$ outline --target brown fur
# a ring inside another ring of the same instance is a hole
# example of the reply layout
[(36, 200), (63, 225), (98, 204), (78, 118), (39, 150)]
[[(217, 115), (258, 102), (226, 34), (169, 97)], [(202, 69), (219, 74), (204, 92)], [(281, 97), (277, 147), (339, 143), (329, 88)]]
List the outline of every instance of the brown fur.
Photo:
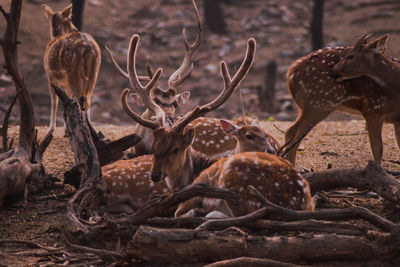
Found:
[[(325, 48), (314, 52), (295, 61), (290, 68), (287, 74), (288, 89), (299, 109), (300, 114), (295, 123), (286, 131), (285, 138), (286, 143), (289, 139), (296, 140), (310, 126), (314, 127), (336, 109), (355, 114), (362, 115), (365, 119), (367, 124), (371, 148), (376, 163), (380, 164), (382, 157), (382, 139), (381, 135), (383, 122), (385, 121), (394, 123), (397, 140), (400, 140), (400, 133), (398, 101), (394, 98), (388, 96), (384, 89), (371, 79), (364, 76), (354, 79), (339, 81), (336, 80), (337, 76), (333, 73), (334, 66), (342, 60), (352, 51), (351, 47), (338, 47), (334, 48)], [(297, 146), (288, 153), (288, 158), (294, 165), (296, 156)], [(387, 59), (389, 62), (394, 60)]]
[(80, 32), (75, 28), (71, 21), (71, 10), (72, 6), (69, 6), (62, 11), (58, 12), (53, 12), (50, 7), (42, 4), (42, 8), (50, 23), (50, 27), (51, 39), (47, 45), (44, 57), (44, 66), (48, 77), (52, 100), (51, 116), (49, 130), (54, 129), (55, 125), (55, 121), (58, 104), (58, 99), (50, 84), (53, 84), (59, 87), (64, 87), (68, 96), (76, 99), (82, 96), (87, 97), (84, 105), (86, 114), (89, 118), (89, 110), (91, 103), (91, 99), (101, 62), (101, 53), (98, 45), (91, 35)]
[(238, 195), (239, 201), (238, 206), (221, 200), (201, 199), (198, 198), (181, 204), (176, 211), (175, 216), (182, 215), (201, 204), (206, 211), (210, 212), (216, 210), (220, 211), (230, 216), (239, 216), (244, 215), (262, 207), (262, 206), (248, 190), (249, 185), (254, 186), (272, 202), (287, 208), (298, 210), (307, 210), (312, 211), (314, 207), (311, 196), (308, 182), (285, 160), (277, 156), (261, 152), (247, 152), (236, 154), (226, 158), (221, 159), (205, 170), (194, 180), (193, 184), (202, 183), (206, 183), (210, 185), (235, 191)]

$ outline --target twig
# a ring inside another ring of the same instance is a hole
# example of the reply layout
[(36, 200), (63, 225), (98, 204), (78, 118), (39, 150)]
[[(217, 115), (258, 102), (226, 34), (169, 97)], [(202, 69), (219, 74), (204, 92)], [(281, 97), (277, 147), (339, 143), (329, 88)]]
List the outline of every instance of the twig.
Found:
[(101, 257), (114, 257), (119, 259), (123, 258), (123, 255), (114, 251), (112, 251), (101, 249), (97, 249), (89, 247), (78, 245), (72, 243), (64, 236), (65, 241), (69, 247), (76, 250), (81, 251), (92, 253)]
[(285, 134), (285, 131), (281, 130), (278, 126), (275, 125), (277, 124), (272, 124), (274, 128), (275, 128), (280, 132), (284, 134)]
[(5, 11), (1, 5), (0, 6), (0, 11), (3, 15), (5, 18), (7, 22), (9, 18), (9, 14)]
[(13, 239), (0, 239), (0, 243), (20, 243), (35, 247), (47, 250), (48, 251), (58, 251), (63, 249), (65, 248), (59, 247), (57, 248), (44, 246), (34, 241), (27, 240)]

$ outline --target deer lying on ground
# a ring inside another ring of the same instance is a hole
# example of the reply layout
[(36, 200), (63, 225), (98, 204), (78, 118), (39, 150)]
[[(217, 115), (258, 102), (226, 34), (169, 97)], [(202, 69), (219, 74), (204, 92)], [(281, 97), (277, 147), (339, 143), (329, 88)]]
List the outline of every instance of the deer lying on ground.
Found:
[(84, 108), (88, 119), (90, 115), (89, 109), (91, 104), (91, 99), (94, 87), (96, 83), (101, 61), (101, 53), (98, 45), (91, 35), (85, 33), (79, 32), (72, 23), (71, 18), (72, 5), (70, 5), (60, 12), (54, 12), (48, 5), (42, 5), (42, 9), (50, 23), (50, 33), (51, 39), (47, 45), (44, 57), (44, 65), (48, 78), (51, 95), (51, 113), (49, 131), (54, 130), (56, 125), (56, 118), (58, 103), (58, 99), (51, 85), (52, 83), (58, 87), (64, 87), (68, 97), (77, 99), (83, 95), (85, 98)]
[[(255, 40), (249, 38), (246, 56), (241, 66), (232, 79), (229, 73), (225, 62), (221, 62), (221, 73), (224, 83), (224, 89), (216, 99), (209, 103), (200, 107), (196, 107), (181, 118), (173, 123), (171, 127), (165, 127), (163, 117), (156, 117), (157, 121), (144, 120), (130, 108), (127, 102), (128, 88), (123, 91), (121, 99), (124, 110), (137, 122), (153, 130), (153, 153), (150, 175), (152, 182), (158, 182), (165, 178), (168, 187), (173, 191), (191, 183), (203, 169), (207, 173), (212, 162), (198, 154), (191, 148), (194, 138), (195, 130), (191, 128), (185, 130), (186, 126), (192, 121), (219, 107), (229, 98), (247, 74), (254, 60), (255, 50)], [(226, 162), (226, 166), (232, 162), (237, 169), (233, 168), (224, 173), (217, 172), (210, 178), (223, 182), (215, 182), (217, 186), (238, 190), (240, 196), (244, 197), (243, 205), (233, 211), (228, 215), (237, 215), (255, 208), (249, 195), (241, 193), (244, 189), (247, 193), (247, 185), (253, 185), (265, 189), (268, 196), (271, 194), (274, 201), (280, 197), (283, 205), (296, 209), (313, 209), (308, 183), (284, 160), (276, 156), (268, 156), (264, 153), (256, 154), (252, 152), (244, 152), (215, 163), (209, 172), (213, 174), (214, 170), (222, 167), (219, 162)], [(153, 107), (158, 107), (144, 91), (149, 85), (144, 88), (140, 85), (135, 68), (135, 57), (139, 36), (132, 36), (129, 54), (133, 55), (133, 62), (130, 62), (128, 69), (132, 69), (129, 74), (135, 82), (134, 90), (145, 99)], [(155, 114), (164, 115), (162, 110), (159, 106)], [(158, 69), (153, 78), (161, 75), (162, 69)], [(219, 209), (218, 205), (213, 205), (214, 209)], [(249, 179), (242, 179), (243, 174), (245, 178), (249, 175)], [(276, 187), (270, 188), (271, 182)], [(262, 178), (263, 174), (269, 177)], [(241, 163), (236, 163), (239, 158)], [(280, 162), (277, 165), (274, 161)], [(276, 192), (284, 189), (285, 191)], [(231, 209), (233, 207), (227, 204)], [(286, 194), (283, 192), (291, 192)]]
[[(172, 190), (190, 183), (199, 172), (212, 164), (212, 161), (199, 156), (198, 159), (189, 156), (192, 163), (190, 170), (191, 176), (188, 181), (178, 182), (180, 173), (172, 175), (166, 179), (168, 187), (162, 186), (157, 186), (148, 178), (152, 176), (152, 181), (160, 182), (162, 176), (153, 170), (153, 162), (158, 160), (157, 153), (156, 156), (148, 155), (124, 161), (119, 161), (103, 167), (103, 178), (105, 182), (110, 190), (109, 199), (120, 199), (125, 197), (120, 195), (130, 196), (130, 202), (139, 203), (150, 198), (149, 192), (158, 193), (163, 193), (163, 189)], [(165, 113), (161, 107), (154, 102), (149, 93), (152, 87), (155, 86), (161, 75), (162, 69), (157, 70), (150, 81), (144, 86), (142, 86), (137, 75), (135, 66), (136, 52), (139, 40), (139, 35), (134, 35), (131, 39), (128, 54), (128, 73), (134, 89), (148, 108), (155, 114), (156, 121), (145, 119), (134, 112), (128, 105), (127, 100), (129, 89), (125, 89), (121, 96), (122, 105), (125, 111), (136, 121), (145, 127), (152, 129), (154, 133), (154, 137), (164, 129), (165, 121)], [(234, 80), (229, 83), (231, 79), (227, 71), (225, 62), (221, 63), (221, 67), (226, 88), (231, 90), (224, 90), (218, 99), (213, 102), (216, 106), (223, 104), (222, 98), (227, 99), (247, 73), (253, 61), (255, 46), (255, 40), (249, 39), (248, 50), (244, 63)], [(194, 136), (194, 128), (187, 131)], [(145, 194), (138, 193), (138, 185)], [(166, 147), (170, 144), (166, 142), (162, 145)], [(186, 179), (186, 175), (182, 176), (181, 180)], [(171, 131), (172, 135), (178, 135), (173, 131)], [(190, 153), (198, 154), (190, 149)], [(176, 152), (170, 156), (176, 156)], [(136, 175), (137, 171), (142, 175)], [(185, 146), (190, 147), (190, 144)]]
[[(363, 116), (366, 121), (372, 153), (376, 163), (380, 165), (382, 157), (382, 140), (381, 136), (383, 121), (394, 123), (397, 144), (400, 145), (400, 132), (398, 100), (397, 86), (394, 77), (399, 74), (399, 63), (383, 54), (386, 49), (387, 35), (367, 43), (364, 35), (355, 43), (354, 47), (344, 47), (326, 48), (313, 52), (306, 56), (299, 59), (293, 63), (287, 74), (288, 89), (292, 96), (293, 100), (299, 108), (300, 114), (296, 121), (286, 132), (285, 141), (297, 139), (307, 127), (313, 127), (335, 110), (339, 110)], [(288, 155), (288, 160), (295, 164), (297, 145)], [(338, 74), (344, 77), (336, 79)], [(361, 57), (363, 60), (358, 61)]]
[[(166, 90), (160, 88), (157, 84), (150, 92), (150, 96), (164, 111), (171, 119), (175, 115), (175, 111), (177, 107), (186, 103), (190, 96), (190, 91), (184, 91), (178, 95), (178, 88), (192, 73), (194, 65), (192, 61), (193, 55), (201, 44), (202, 32), (202, 26), (199, 11), (194, 0), (191, 1), (194, 7), (198, 30), (195, 42), (191, 44), (188, 43), (186, 36), (185, 27), (183, 30), (183, 37), (186, 53), (181, 65), (168, 79), (168, 89)], [(135, 150), (134, 155), (138, 156), (146, 154), (150, 154), (153, 152), (151, 147), (152, 141), (152, 133), (149, 129), (138, 124), (135, 124), (134, 132), (143, 139), (134, 147)], [(118, 72), (132, 83), (128, 74), (121, 68), (113, 57), (109, 49), (106, 46), (106, 50), (113, 65)], [(139, 80), (143, 81), (147, 81), (154, 75), (149, 65), (147, 65), (147, 70), (149, 77), (143, 76), (139, 76)], [(155, 115), (150, 109), (146, 109), (141, 116), (143, 118), (149, 120)], [(138, 95), (133, 93), (131, 96), (134, 102), (144, 107), (144, 103)]]

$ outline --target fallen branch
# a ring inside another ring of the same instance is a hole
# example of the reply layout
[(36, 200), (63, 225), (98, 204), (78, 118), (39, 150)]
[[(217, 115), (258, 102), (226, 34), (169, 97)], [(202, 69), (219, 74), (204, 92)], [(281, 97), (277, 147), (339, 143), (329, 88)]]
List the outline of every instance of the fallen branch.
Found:
[(396, 180), (393, 176), (391, 176), (380, 166), (373, 161), (369, 161), (367, 165), (364, 169), (357, 168), (343, 169), (332, 169), (304, 174), (303, 177), (308, 180), (312, 192), (314, 193), (320, 191), (327, 191), (343, 187), (351, 187), (363, 190), (369, 190), (376, 193), (385, 199), (396, 203), (400, 203), (400, 182)]
[(233, 191), (221, 188), (212, 187), (206, 184), (192, 184), (177, 192), (173, 194), (169, 194), (154, 198), (146, 202), (141, 209), (134, 214), (125, 217), (118, 220), (118, 223), (128, 223), (132, 225), (139, 225), (146, 222), (147, 219), (164, 214), (168, 211), (172, 210), (180, 203), (188, 200), (194, 197), (200, 196), (201, 197), (224, 199), (236, 203), (237, 201), (236, 195)]
[(395, 232), (400, 230), (399, 226), (365, 208), (357, 206), (341, 209), (322, 209), (314, 211), (296, 211), (279, 206), (271, 202), (262, 195), (257, 189), (252, 186), (247, 187), (251, 192), (265, 207), (259, 210), (260, 213), (265, 213), (268, 218), (277, 218), (281, 220), (287, 220), (291, 221), (298, 220), (307, 220), (311, 219), (318, 220), (328, 220), (333, 221), (337, 220), (358, 219), (363, 219), (386, 232)]

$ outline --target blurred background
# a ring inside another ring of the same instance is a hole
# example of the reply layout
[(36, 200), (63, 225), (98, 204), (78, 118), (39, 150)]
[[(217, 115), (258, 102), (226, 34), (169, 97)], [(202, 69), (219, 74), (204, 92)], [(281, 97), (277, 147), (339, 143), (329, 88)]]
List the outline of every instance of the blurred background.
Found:
[[(364, 33), (390, 34), (388, 45), (388, 55), (392, 57), (400, 57), (400, 0), (305, 0), (301, 1), (289, 0), (196, 0), (203, 22), (203, 41), (194, 57), (195, 67), (190, 78), (180, 86), (180, 91), (188, 89), (191, 93), (190, 101), (183, 107), (179, 109), (178, 114), (182, 114), (197, 104), (202, 104), (214, 98), (222, 89), (223, 84), (219, 72), (219, 61), (227, 60), (232, 74), (239, 67), (245, 54), (247, 38), (254, 37), (257, 41), (256, 62), (241, 87), (247, 114), (257, 115), (260, 119), (293, 120), (297, 117), (296, 107), (291, 101), (286, 86), (286, 73), (292, 62), (316, 49), (329, 46), (350, 46), (358, 36)], [(164, 71), (161, 81), (161, 87), (166, 88), (169, 75), (181, 64), (185, 51), (182, 36), (182, 30), (185, 26), (189, 41), (193, 42), (197, 32), (196, 22), (191, 0), (120, 0), (116, 1), (94, 0), (80, 0), (76, 1), (82, 8), (81, 30), (92, 35), (98, 42), (102, 50), (102, 63), (92, 102), (91, 117), (94, 124), (133, 124), (131, 120), (122, 110), (119, 100), (119, 96), (123, 89), (130, 86), (128, 81), (115, 71), (104, 51), (104, 45), (108, 46), (113, 52), (119, 64), (125, 68), (129, 39), (135, 32), (142, 37), (138, 51), (137, 64), (139, 75), (145, 75), (145, 59), (149, 58), (153, 68), (162, 67)], [(36, 120), (39, 125), (48, 125), (50, 110), (50, 96), (43, 64), (43, 56), (46, 45), (50, 38), (48, 21), (41, 9), (41, 4), (47, 4), (57, 11), (64, 9), (72, 0), (25, 0), (23, 6), (19, 37), (19, 61), (20, 69), (32, 94)], [(16, 92), (11, 81), (5, 73), (4, 69), (0, 69), (0, 117)], [(239, 115), (241, 111), (239, 94), (235, 93), (231, 99), (220, 108), (209, 116), (224, 117), (230, 119)], [(350, 115), (335, 113), (328, 118), (332, 120), (351, 119)], [(0, 0), (0, 4), (8, 11), (10, 0)], [(11, 121), (17, 123), (18, 116), (16, 108), (11, 117)], [(58, 125), (62, 125), (62, 108), (59, 108)], [(5, 28), (4, 19), (0, 19), (1, 35)], [(0, 65), (4, 65), (4, 59), (0, 56)], [(79, 25), (79, 16), (73, 17)]]

